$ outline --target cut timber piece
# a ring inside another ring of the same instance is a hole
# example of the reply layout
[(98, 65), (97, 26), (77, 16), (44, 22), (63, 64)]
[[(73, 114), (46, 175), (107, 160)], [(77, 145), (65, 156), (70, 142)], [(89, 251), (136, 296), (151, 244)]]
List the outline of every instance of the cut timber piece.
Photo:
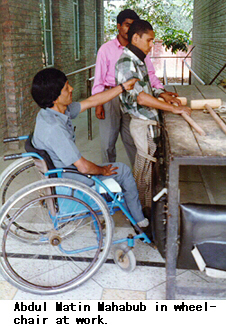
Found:
[(204, 130), (192, 119), (189, 115), (183, 112), (181, 115), (198, 133), (202, 136), (205, 136), (206, 134)]
[(191, 109), (205, 109), (205, 105), (207, 104), (211, 106), (213, 108), (217, 108), (222, 105), (222, 100), (220, 99), (204, 99), (200, 100), (191, 100)]
[(216, 113), (210, 105), (206, 104), (205, 107), (211, 115), (213, 118), (218, 124), (224, 133), (226, 134), (226, 126), (225, 124), (221, 119)]
[[(187, 98), (185, 97), (174, 97), (180, 100), (181, 101), (181, 105), (187, 105)], [(164, 99), (160, 97), (157, 98), (161, 101), (164, 101)]]

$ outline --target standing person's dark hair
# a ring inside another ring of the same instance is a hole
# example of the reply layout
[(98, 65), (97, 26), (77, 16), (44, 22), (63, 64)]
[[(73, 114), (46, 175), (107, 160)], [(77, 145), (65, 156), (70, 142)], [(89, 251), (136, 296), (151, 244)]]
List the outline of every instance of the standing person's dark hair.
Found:
[(122, 11), (118, 14), (117, 19), (117, 24), (123, 25), (121, 24), (127, 19), (137, 20), (140, 19), (138, 15), (137, 16), (136, 12), (130, 9), (126, 9)]
[(42, 108), (53, 107), (54, 103), (53, 103), (59, 96), (67, 80), (67, 78), (65, 74), (61, 71), (55, 68), (46, 68), (37, 73), (34, 78), (32, 83), (31, 92), (33, 98), (38, 105)]
[(136, 34), (138, 34), (141, 38), (142, 36), (142, 35), (150, 30), (154, 30), (153, 29), (152, 25), (148, 22), (144, 20), (135, 20), (131, 25), (129, 30), (128, 33), (128, 39), (129, 43), (131, 43), (133, 35)]

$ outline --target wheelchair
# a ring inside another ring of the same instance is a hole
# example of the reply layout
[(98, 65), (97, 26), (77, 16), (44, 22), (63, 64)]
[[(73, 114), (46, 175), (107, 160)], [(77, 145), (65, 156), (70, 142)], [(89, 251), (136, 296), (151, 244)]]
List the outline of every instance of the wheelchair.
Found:
[[(80, 173), (73, 169), (56, 169), (52, 164), (46, 152), (33, 149), (27, 153), (15, 154), (5, 156), (5, 160), (16, 159), (2, 174), (0, 179), (2, 192), (1, 200), (3, 205), (0, 211), (1, 235), (1, 246), (0, 271), (6, 280), (21, 290), (37, 294), (57, 294), (74, 289), (84, 283), (96, 273), (106, 260), (110, 249), (113, 244), (114, 262), (123, 270), (129, 272), (133, 271), (136, 265), (136, 260), (132, 249), (137, 239), (141, 239), (145, 243), (153, 246), (152, 242), (139, 226), (124, 206), (123, 194), (119, 185), (113, 178), (101, 181), (95, 176), (86, 175), (93, 180), (94, 186), (90, 187), (80, 182), (62, 177), (64, 172)], [(124, 238), (113, 241), (114, 225), (112, 217), (116, 210), (121, 210), (133, 226), (136, 231), (135, 235), (130, 234)], [(27, 175), (31, 176), (27, 185), (15, 191), (18, 178), (25, 179)], [(28, 136), (10, 138), (5, 141), (26, 140), (27, 144), (31, 144)]]

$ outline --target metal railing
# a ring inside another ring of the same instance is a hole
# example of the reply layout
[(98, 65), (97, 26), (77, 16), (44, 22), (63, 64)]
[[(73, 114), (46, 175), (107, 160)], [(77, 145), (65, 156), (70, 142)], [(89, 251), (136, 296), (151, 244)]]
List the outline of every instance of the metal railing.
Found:
[[(185, 60), (192, 57), (190, 55), (194, 48), (194, 46), (185, 57), (175, 56), (174, 57), (168, 56), (156, 56), (151, 58), (154, 59), (168, 59), (166, 58), (175, 59), (182, 59), (182, 79), (181, 83), (183, 86), (184, 82), (184, 66), (186, 65), (189, 70), (189, 86), (191, 83), (191, 75), (193, 74), (196, 79), (202, 84), (205, 85), (205, 84), (201, 79), (192, 69)], [(88, 70), (88, 77), (86, 80), (86, 87), (87, 91), (86, 93), (87, 97), (91, 96), (92, 84), (94, 77), (92, 74), (92, 69), (95, 68), (95, 64), (88, 66), (77, 70), (70, 73), (66, 74), (67, 77), (75, 75), (84, 72)], [(88, 135), (88, 140), (92, 140), (92, 110), (91, 108), (87, 110), (87, 115)], [(164, 69), (163, 76), (164, 84), (166, 85), (168, 84), (168, 80), (166, 72), (166, 61), (164, 61)]]
[[(77, 70), (70, 73), (66, 74), (67, 77), (73, 76), (82, 72), (84, 72), (88, 70), (88, 76), (89, 76), (86, 80), (87, 97), (91, 96), (92, 82), (94, 80), (94, 76), (92, 76), (92, 69), (95, 68), (95, 64), (92, 65), (88, 66)], [(88, 140), (92, 140), (92, 110), (91, 108), (87, 110), (87, 115), (88, 133)]]
[[(167, 58), (174, 59), (178, 59), (178, 58), (182, 59), (182, 74), (181, 83), (183, 86), (184, 82), (184, 70), (185, 64), (189, 71), (189, 80), (188, 84), (191, 85), (191, 78), (192, 74), (202, 85), (205, 85), (205, 83), (194, 71), (191, 67), (186, 61), (189, 58), (191, 58), (190, 53), (194, 50), (195, 46), (192, 47), (192, 48), (185, 57), (177, 56), (172, 57), (168, 56), (156, 57), (152, 57), (153, 59), (156, 58), (166, 59)], [(163, 77), (163, 81), (164, 85), (168, 85), (168, 80), (166, 70), (166, 60), (164, 60)], [(223, 68), (224, 70), (226, 66), (226, 64), (221, 70), (218, 75), (222, 72)], [(216, 75), (215, 80), (217, 77)]]
[[(164, 85), (167, 85), (168, 83), (168, 79), (166, 71), (166, 66), (167, 66), (165, 58), (166, 59), (182, 59), (182, 63), (181, 76), (181, 83), (183, 86), (184, 82), (184, 60), (188, 58), (189, 58), (190, 60), (191, 56), (189, 56), (190, 52), (185, 56), (153, 56), (152, 55), (151, 59), (164, 59), (163, 74), (163, 81)], [(189, 83), (190, 81), (190, 74), (189, 76)]]
[(183, 61), (186, 66), (188, 67), (189, 71), (189, 86), (191, 83), (191, 74), (203, 85), (205, 85), (205, 83), (193, 70), (188, 64), (185, 60), (186, 60), (185, 58), (184, 61)]
[(96, 67), (95, 66), (95, 64), (88, 66), (72, 72), (65, 75), (68, 77), (69, 76), (75, 75), (79, 73), (84, 72), (88, 70), (89, 70), (89, 75), (93, 74), (92, 73), (92, 68)]

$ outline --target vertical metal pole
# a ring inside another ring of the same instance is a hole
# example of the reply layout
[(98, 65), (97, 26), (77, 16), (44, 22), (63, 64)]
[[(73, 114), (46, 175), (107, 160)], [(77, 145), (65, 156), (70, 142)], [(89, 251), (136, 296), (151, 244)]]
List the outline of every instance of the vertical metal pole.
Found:
[[(91, 108), (87, 110), (88, 129), (88, 140), (92, 140), (92, 108)], [(89, 68), (88, 72), (89, 72), (88, 76), (87, 85), (87, 97), (91, 96), (91, 82), (90, 78), (92, 77), (92, 73), (91, 69), (93, 68)]]
[(184, 78), (184, 62), (182, 59), (182, 83), (181, 83), (183, 86)]
[(189, 85), (191, 85), (191, 71), (189, 69)]
[(209, 85), (213, 85), (212, 84), (221, 73), (226, 67), (226, 63), (217, 74), (212, 80), (209, 84)]
[(178, 204), (179, 206), (178, 197), (179, 173), (179, 166), (176, 162), (172, 160), (169, 167), (169, 174), (168, 197), (168, 205), (167, 228), (167, 232), (166, 255), (166, 298), (171, 300), (175, 299), (176, 289), (176, 271), (177, 257), (177, 253), (178, 247), (177, 249), (178, 226)]
[[(194, 50), (195, 46), (194, 45), (190, 51), (189, 51), (185, 57), (182, 62), (182, 84), (183, 86), (184, 72), (184, 64), (185, 60), (189, 57), (190, 53)], [(189, 69), (189, 86), (191, 83), (191, 72)]]

